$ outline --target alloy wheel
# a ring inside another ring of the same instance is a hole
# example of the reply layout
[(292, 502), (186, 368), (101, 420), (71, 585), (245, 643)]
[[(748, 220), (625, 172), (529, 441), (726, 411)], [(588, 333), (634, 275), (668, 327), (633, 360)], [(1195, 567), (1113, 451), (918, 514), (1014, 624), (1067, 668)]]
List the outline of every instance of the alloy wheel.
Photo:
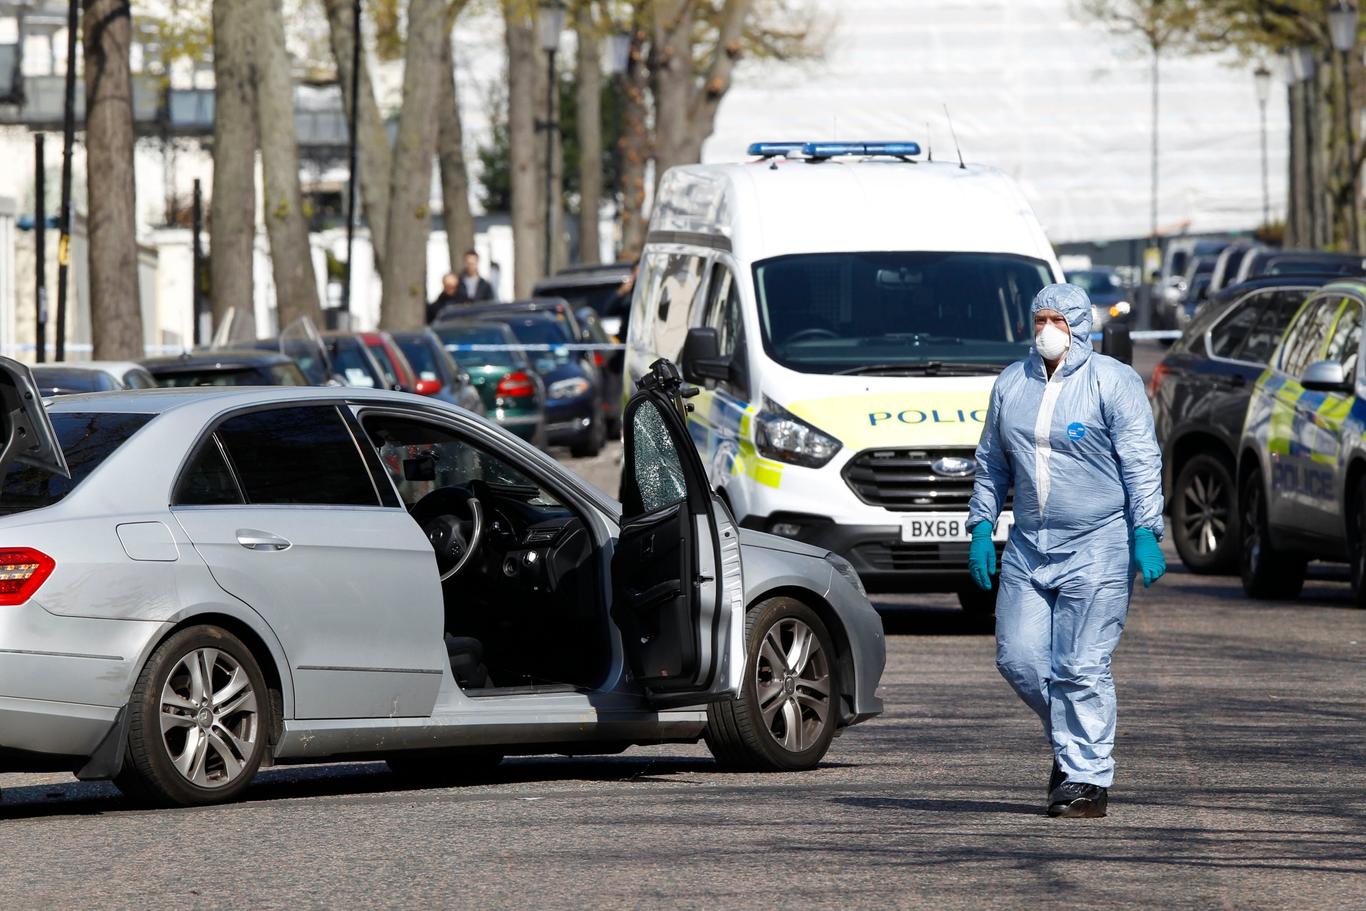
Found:
[(832, 710), (831, 701), (830, 663), (817, 635), (804, 621), (791, 617), (781, 619), (770, 627), (760, 648), (755, 668), (757, 701), (764, 724), (773, 739), (786, 750), (799, 752), (810, 747), (820, 735)]
[(200, 648), (188, 652), (175, 664), (162, 689), (160, 700), (160, 723), (163, 744), (174, 767), (188, 781), (202, 788), (223, 788), (241, 776), (253, 753), (260, 730), (257, 697), (246, 669), (224, 650)]
[(1256, 485), (1249, 485), (1243, 517), (1243, 543), (1248, 567), (1255, 573), (1260, 569), (1261, 557), (1260, 520), (1260, 491)]
[(1210, 471), (1200, 471), (1193, 475), (1189, 483), (1183, 491), (1183, 530), (1196, 551), (1203, 556), (1212, 556), (1218, 549), (1227, 530), (1230, 511), (1224, 484)]

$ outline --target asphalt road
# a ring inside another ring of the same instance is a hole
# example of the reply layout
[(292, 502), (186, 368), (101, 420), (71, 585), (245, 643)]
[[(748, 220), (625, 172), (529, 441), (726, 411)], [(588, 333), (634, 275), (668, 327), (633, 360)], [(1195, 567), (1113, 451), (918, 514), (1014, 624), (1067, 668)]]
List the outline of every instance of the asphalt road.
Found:
[[(1236, 580), (1186, 575), (1169, 551), (1173, 572), (1150, 591), (1138, 591), (1115, 665), (1121, 708), (1117, 779), (1107, 820), (1059, 821), (1041, 814), (1049, 757), (1036, 723), (996, 673), (990, 625), (968, 619), (944, 596), (882, 598), (890, 654), (881, 692), (889, 711), (835, 741), (826, 763), (808, 774), (764, 775), (718, 773), (702, 747), (661, 746), (598, 759), (510, 759), (493, 774), (454, 788), (404, 788), (378, 762), (267, 770), (239, 804), (194, 810), (144, 811), (128, 806), (109, 784), (75, 782), (68, 776), (0, 775), (0, 897), (12, 908), (327, 908), (360, 906), (518, 908), (1021, 908), (1366, 908), (1366, 612), (1352, 608), (1341, 573), (1318, 571), (1299, 602), (1266, 604), (1244, 601)], [(573, 465), (605, 490), (614, 489), (615, 452)]]

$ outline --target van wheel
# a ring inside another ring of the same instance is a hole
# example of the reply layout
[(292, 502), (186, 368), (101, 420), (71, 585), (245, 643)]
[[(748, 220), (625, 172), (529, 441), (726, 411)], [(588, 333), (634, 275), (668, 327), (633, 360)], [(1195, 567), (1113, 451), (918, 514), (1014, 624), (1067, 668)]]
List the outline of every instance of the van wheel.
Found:
[(1230, 573), (1238, 566), (1239, 529), (1235, 482), (1227, 465), (1215, 456), (1201, 453), (1188, 460), (1178, 474), (1174, 487), (1172, 510), (1174, 544), (1183, 563), (1192, 573), (1205, 574)]
[(1348, 538), (1353, 598), (1356, 607), (1366, 608), (1366, 478), (1359, 478), (1354, 485), (1348, 504)]
[(994, 585), (992, 589), (988, 591), (981, 590), (974, 585), (973, 587), (960, 589), (957, 593), (958, 600), (965, 613), (975, 616), (989, 617), (995, 614), (999, 585)]
[(777, 597), (760, 603), (746, 614), (747, 649), (743, 683), (738, 698), (717, 701), (708, 706), (708, 725), (704, 736), (708, 748), (721, 766), (757, 771), (799, 771), (814, 768), (824, 756), (835, 733), (840, 709), (840, 695), (832, 640), (823, 622), (809, 607), (791, 598)]
[(263, 758), (271, 725), (271, 702), (262, 673), (248, 648), (232, 634), (216, 626), (198, 625), (179, 631), (156, 648), (139, 675), (129, 704), (130, 721), (126, 759), (116, 785), (134, 799), (161, 805), (204, 805), (236, 798), (250, 783)]
[(1244, 591), (1250, 597), (1258, 599), (1279, 599), (1290, 600), (1298, 598), (1303, 586), (1306, 564), (1303, 557), (1274, 549), (1270, 539), (1264, 489), (1260, 471), (1254, 470), (1245, 481), (1240, 499), (1242, 506), (1241, 528), (1242, 540), (1240, 567)]

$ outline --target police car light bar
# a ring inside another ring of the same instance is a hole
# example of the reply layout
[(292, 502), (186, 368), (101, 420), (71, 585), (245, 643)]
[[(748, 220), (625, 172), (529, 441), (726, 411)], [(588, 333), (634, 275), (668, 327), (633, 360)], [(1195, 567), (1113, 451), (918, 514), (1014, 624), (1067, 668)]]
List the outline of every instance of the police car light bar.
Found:
[(808, 143), (804, 141), (794, 142), (756, 142), (749, 145), (747, 154), (764, 158), (785, 156), (792, 152), (802, 151)]
[(811, 158), (822, 159), (845, 155), (906, 157), (920, 155), (921, 149), (917, 142), (910, 141), (889, 141), (885, 142), (808, 142), (802, 148), (803, 154)]

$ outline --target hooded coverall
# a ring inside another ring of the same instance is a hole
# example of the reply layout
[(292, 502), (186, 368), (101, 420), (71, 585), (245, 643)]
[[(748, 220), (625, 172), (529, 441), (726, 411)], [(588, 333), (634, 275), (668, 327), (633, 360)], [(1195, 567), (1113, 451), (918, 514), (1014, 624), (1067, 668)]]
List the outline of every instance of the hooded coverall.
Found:
[(1049, 309), (1063, 313), (1071, 331), (1070, 346), (1050, 378), (1037, 350), (1005, 369), (995, 383), (976, 456), (977, 470), (968, 523), (996, 522), (1012, 486), (1014, 522), (1001, 562), (996, 615), (998, 669), (1022, 699), (1040, 716), (1055, 759), (1068, 780), (1108, 787), (1113, 783), (1116, 702), (1110, 662), (1125, 622), (1134, 574), (1131, 553), (1133, 529), (1148, 528), (1159, 541), (1163, 533), (1160, 450), (1155, 438), (1153, 416), (1139, 375), (1127, 365), (1091, 350), (1091, 306), (1085, 291), (1073, 285), (1050, 284), (1033, 299), (1032, 312)]

